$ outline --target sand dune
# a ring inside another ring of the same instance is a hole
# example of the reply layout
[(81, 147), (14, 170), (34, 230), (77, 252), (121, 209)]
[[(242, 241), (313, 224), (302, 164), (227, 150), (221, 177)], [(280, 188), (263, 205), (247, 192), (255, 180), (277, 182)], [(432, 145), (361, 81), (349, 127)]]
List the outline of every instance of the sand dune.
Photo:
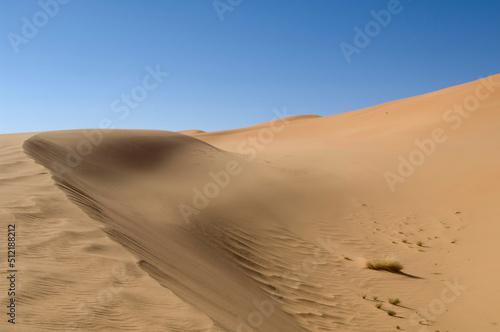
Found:
[(200, 130), (196, 130), (192, 129), (194, 130), (187, 130), (179, 131), (179, 133), (187, 135), (192, 135), (196, 134), (205, 133), (205, 131)]
[[(197, 131), (172, 132), (137, 130), (110, 130), (66, 131), (1, 136), (0, 168), (2, 228), (17, 223), (18, 280), (16, 328), (25, 331), (123, 331), (397, 331), (499, 331), (500, 296), (498, 251), (500, 175), (500, 74), (485, 79), (420, 96), (330, 117), (294, 116), (240, 129), (208, 133)], [(366, 261), (393, 255), (405, 266), (402, 274), (366, 269)], [(389, 304), (387, 298), (400, 298), (400, 305)], [(6, 292), (1, 294), (3, 303), (9, 301)], [(395, 310), (394, 318), (388, 315), (387, 310)]]

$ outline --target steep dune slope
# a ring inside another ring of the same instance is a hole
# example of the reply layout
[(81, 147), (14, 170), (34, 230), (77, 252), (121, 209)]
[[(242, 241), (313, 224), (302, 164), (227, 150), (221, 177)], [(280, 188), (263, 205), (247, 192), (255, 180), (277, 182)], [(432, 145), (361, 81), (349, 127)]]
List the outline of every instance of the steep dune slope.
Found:
[[(232, 236), (231, 227), (242, 232), (241, 226), (248, 222), (261, 222), (260, 217), (251, 215), (261, 202), (257, 198), (237, 208), (238, 201), (246, 197), (232, 198), (231, 188), (221, 194), (232, 206), (223, 211), (216, 200), (210, 201), (202, 218), (198, 218), (199, 211), (183, 218), (178, 208), (183, 203), (189, 213), (195, 209), (192, 202), (197, 192), (195, 188), (200, 184), (213, 182), (210, 171), (225, 170), (219, 181), (230, 181), (229, 171), (241, 177), (241, 166), (232, 166), (239, 158), (192, 138), (179, 134), (163, 132), (116, 131), (104, 133), (103, 140), (74, 169), (55, 176), (56, 183), (90, 215), (104, 223), (106, 232), (114, 239), (128, 248), (140, 259), (140, 265), (161, 284), (172, 290), (180, 297), (200, 308), (228, 330), (236, 330), (241, 323), (239, 318), (246, 317), (260, 308), (268, 317), (257, 325), (264, 330), (279, 330), (300, 331), (298, 325), (269, 300), (266, 294), (252, 282), (250, 278), (225, 256), (220, 246), (228, 244), (223, 237)], [(65, 151), (78, 151), (78, 145), (87, 138), (79, 132), (63, 132), (36, 135), (25, 143), (25, 149), (39, 162), (53, 170), (59, 169), (54, 162), (65, 163)], [(268, 228), (278, 227), (279, 223), (269, 218)]]
[[(90, 218), (65, 197), (63, 192), (56, 187), (47, 169), (34, 163), (23, 151), (22, 143), (34, 134), (1, 135), (0, 158), (0, 194), (1, 228), (6, 231), (9, 224), (16, 225), (16, 293), (17, 313), (14, 326), (4, 319), (0, 320), (0, 330), (5, 331), (173, 331), (222, 331), (206, 315), (184, 302), (167, 289), (161, 286), (136, 265), (137, 259), (118, 243), (111, 240), (101, 229), (101, 224)], [(2, 278), (0, 285), (3, 290), (8, 290), (7, 279)], [(2, 303), (8, 303), (8, 292), (1, 292)], [(7, 249), (2, 240), (2, 249)]]

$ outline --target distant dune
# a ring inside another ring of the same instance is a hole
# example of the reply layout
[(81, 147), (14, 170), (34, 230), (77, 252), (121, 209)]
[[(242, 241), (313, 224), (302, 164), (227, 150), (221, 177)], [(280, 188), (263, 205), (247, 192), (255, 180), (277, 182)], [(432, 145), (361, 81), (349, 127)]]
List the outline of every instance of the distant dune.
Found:
[[(2, 319), (0, 330), (39, 331), (387, 331), (499, 331), (500, 286), (499, 279), (500, 226), (500, 74), (428, 94), (328, 117), (310, 115), (281, 118), (246, 128), (208, 133), (197, 130), (174, 132), (146, 130), (77, 130), (0, 136), (1, 225), (6, 232), (9, 224), (16, 224), (17, 282), (15, 328)], [(10, 303), (6, 290), (0, 295), (4, 304)], [(3, 278), (1, 289), (8, 290), (8, 280)]]
[(182, 130), (184, 131), (179, 131), (179, 133), (187, 135), (191, 135), (205, 133), (205, 131), (199, 130)]

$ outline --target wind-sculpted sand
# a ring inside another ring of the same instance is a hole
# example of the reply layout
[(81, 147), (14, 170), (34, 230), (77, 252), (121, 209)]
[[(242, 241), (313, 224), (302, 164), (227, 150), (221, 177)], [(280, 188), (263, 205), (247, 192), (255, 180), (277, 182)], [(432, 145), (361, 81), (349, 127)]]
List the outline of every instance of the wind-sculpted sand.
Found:
[[(217, 132), (190, 130), (180, 133), (146, 130), (76, 130), (1, 136), (0, 170), (2, 230), (16, 224), (17, 279), (15, 327), (4, 318), (0, 327), (28, 331), (390, 331), (495, 331), (499, 330), (500, 287), (497, 282), (500, 269), (499, 253), (500, 181), (500, 75), (435, 92), (331, 117), (293, 116), (242, 129)], [(2, 278), (2, 303), (9, 303), (7, 279)], [(372, 269), (387, 261), (399, 268)]]

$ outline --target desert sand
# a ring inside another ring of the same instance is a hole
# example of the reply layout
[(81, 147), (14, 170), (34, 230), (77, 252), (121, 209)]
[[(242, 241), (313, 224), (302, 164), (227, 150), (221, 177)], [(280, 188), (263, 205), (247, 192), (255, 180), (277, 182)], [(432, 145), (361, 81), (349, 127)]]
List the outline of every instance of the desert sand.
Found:
[[(500, 261), (497, 256), (500, 251), (500, 74), (420, 96), (327, 117), (305, 115), (282, 118), (246, 128), (216, 132), (189, 130), (178, 132), (143, 130), (78, 130), (0, 135), (0, 206), (2, 238), (7, 239), (8, 225), (16, 224), (15, 325), (8, 322), (9, 280), (3, 276), (0, 285), (3, 313), (1, 331), (186, 331), (500, 331)], [(369, 269), (366, 263), (378, 259), (395, 259), (404, 266), (400, 274)], [(3, 275), (8, 277), (6, 241), (2, 241)], [(388, 302), (389, 298), (401, 300), (397, 306)]]

